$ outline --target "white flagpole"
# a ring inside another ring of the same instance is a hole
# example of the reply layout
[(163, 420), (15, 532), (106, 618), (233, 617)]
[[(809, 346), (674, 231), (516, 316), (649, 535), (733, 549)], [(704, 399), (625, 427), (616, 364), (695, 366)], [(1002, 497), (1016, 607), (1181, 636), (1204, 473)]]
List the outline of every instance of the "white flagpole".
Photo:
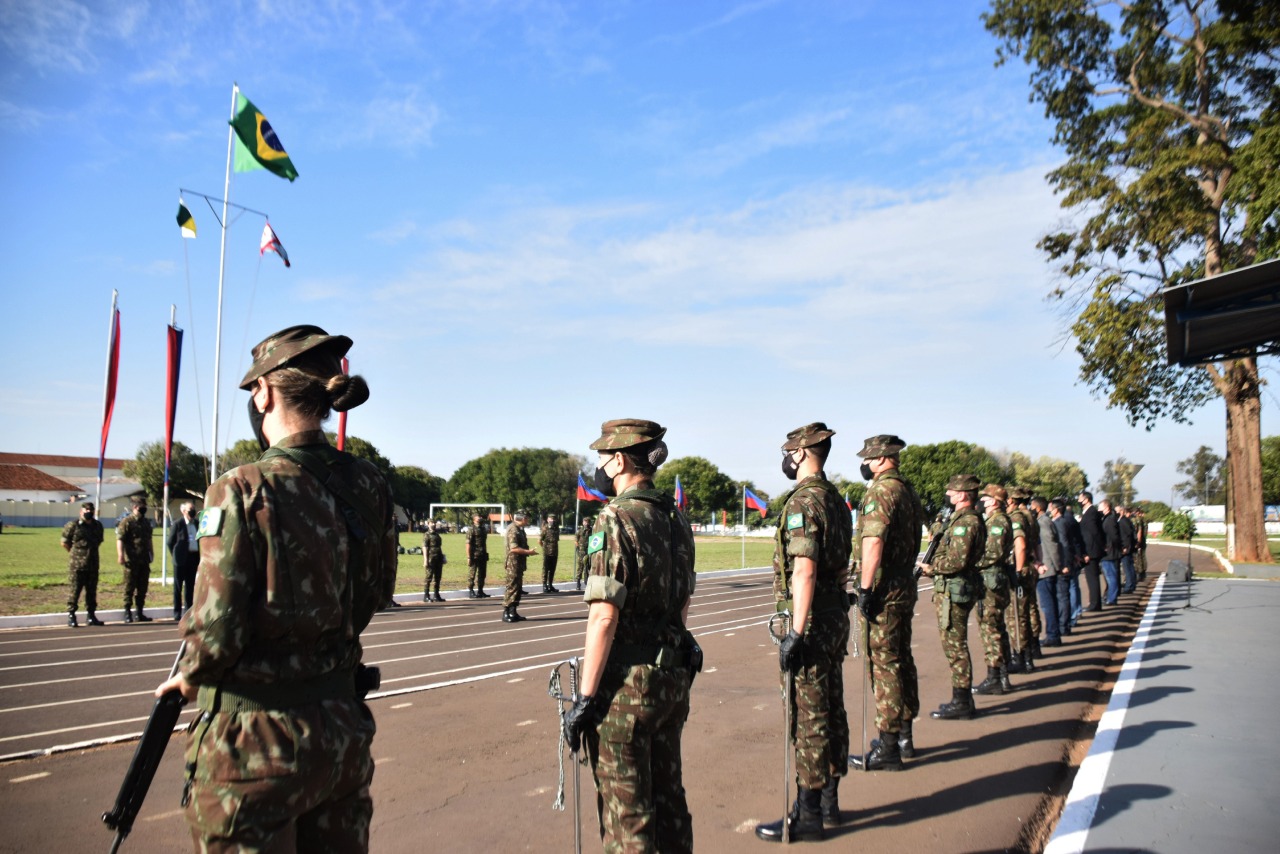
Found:
[(742, 547), (742, 568), (745, 568), (745, 543), (746, 521), (746, 488), (744, 483), (742, 498), (742, 535), (741, 539)]
[[(108, 389), (110, 381), (111, 362), (115, 330), (115, 321), (118, 304), (118, 290), (113, 289), (111, 310), (109, 320), (107, 358), (104, 374), (103, 408), (104, 418), (108, 400)], [(101, 518), (102, 508), (101, 503), (102, 467), (105, 463), (105, 459), (101, 459), (97, 478), (94, 510), (96, 517)], [(100, 455), (105, 457), (105, 450), (99, 435)]]
[[(219, 424), (220, 358), (227, 230), (227, 220), (232, 156), (234, 140), (234, 127), (229, 123), (226, 167), (221, 225), (221, 237), (214, 367), (212, 450), (210, 464), (210, 482), (216, 481), (218, 475), (217, 444)], [(233, 88), (230, 119), (234, 122), (238, 98), (238, 83), (233, 83)]]

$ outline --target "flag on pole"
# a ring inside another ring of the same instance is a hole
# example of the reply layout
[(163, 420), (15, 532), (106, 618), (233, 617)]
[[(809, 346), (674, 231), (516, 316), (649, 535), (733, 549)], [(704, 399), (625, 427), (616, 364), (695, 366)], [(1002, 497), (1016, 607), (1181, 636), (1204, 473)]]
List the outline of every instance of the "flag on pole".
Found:
[(291, 266), (288, 255), (268, 221), (264, 226), (260, 242), (260, 256), (269, 250), (273, 251), (279, 255), (287, 268)]
[(580, 472), (577, 479), (577, 499), (588, 501), (597, 501), (607, 503), (609, 499), (598, 491), (587, 486), (584, 481)]
[(119, 360), (120, 334), (120, 313), (117, 307), (113, 313), (109, 341), (110, 339), (106, 385), (104, 396), (104, 415), (101, 433), (100, 450), (98, 461), (98, 481), (101, 482), (108, 437), (114, 406), (116, 392)]
[(744, 500), (747, 507), (758, 510), (763, 519), (767, 514), (767, 504), (757, 496), (748, 488), (744, 487)]
[(230, 121), (239, 143), (236, 147), (234, 170), (240, 172), (265, 169), (292, 182), (299, 175), (271, 125), (263, 115), (242, 93), (238, 93), (236, 116)]
[(167, 378), (165, 455), (164, 486), (170, 484), (170, 467), (180, 371), (181, 347), (183, 331), (174, 325), (168, 325), (167, 330)]
[(176, 218), (183, 238), (195, 238), (197, 233), (196, 224), (181, 195), (179, 201), (179, 210)]
[(846, 493), (844, 497), (845, 497), (845, 502), (847, 507), (851, 512), (855, 509), (850, 500), (848, 493)]
[(678, 474), (675, 480), (675, 501), (677, 508), (683, 512), (688, 509), (688, 501), (682, 486)]

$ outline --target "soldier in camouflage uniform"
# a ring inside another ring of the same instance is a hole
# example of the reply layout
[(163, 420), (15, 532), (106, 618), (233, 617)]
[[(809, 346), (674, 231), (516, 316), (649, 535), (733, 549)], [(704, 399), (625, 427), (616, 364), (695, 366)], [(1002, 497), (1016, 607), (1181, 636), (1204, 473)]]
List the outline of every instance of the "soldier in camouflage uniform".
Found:
[(470, 598), (488, 598), (491, 596), (484, 591), (488, 559), (487, 544), (488, 527), (479, 515), (475, 515), (468, 533), (466, 548), (469, 570), (469, 585), (468, 592)]
[(116, 529), (118, 563), (124, 567), (123, 579), (124, 585), (124, 617), (126, 624), (135, 620), (133, 606), (136, 602), (136, 619), (140, 622), (150, 622), (152, 618), (146, 616), (143, 611), (150, 578), (150, 565), (153, 559), (153, 539), (151, 522), (146, 518), (147, 508), (145, 499), (135, 497), (131, 502), (131, 513), (119, 522)]
[(591, 516), (581, 520), (576, 537), (576, 549), (575, 586), (577, 590), (581, 590), (586, 575), (587, 559), (587, 546), (592, 530), (593, 520)]
[(597, 790), (597, 809), (605, 854), (638, 852), (680, 854), (693, 851), (693, 830), (682, 778), (681, 738), (689, 710), (690, 685), (701, 664), (701, 651), (684, 625), (695, 584), (693, 533), (671, 496), (654, 488), (652, 475), (666, 458), (665, 429), (650, 420), (622, 419), (603, 423), (601, 436), (589, 447), (599, 452), (595, 486), (606, 495), (616, 495), (600, 512), (588, 549), (589, 573), (584, 600), (589, 606), (579, 699), (566, 715), (563, 729), (573, 751), (585, 741)]
[(930, 714), (934, 719), (968, 719), (974, 715), (972, 692), (972, 667), (967, 636), (969, 614), (981, 594), (982, 585), (976, 570), (986, 545), (986, 526), (974, 507), (980, 482), (974, 475), (955, 475), (948, 482), (946, 494), (955, 509), (931, 564), (922, 564), (923, 573), (934, 578), (934, 600), (937, 610), (942, 646), (951, 670), (952, 699)]
[(61, 545), (70, 555), (68, 565), (68, 582), (72, 590), (68, 600), (68, 626), (78, 627), (76, 616), (81, 591), (84, 590), (88, 626), (102, 626), (104, 624), (96, 618), (97, 591), (99, 567), (99, 549), (104, 537), (103, 525), (95, 517), (95, 505), (91, 502), (84, 502), (81, 507), (79, 519), (67, 522), (61, 530)]
[(361, 662), (360, 634), (389, 594), (397, 553), (391, 489), (376, 466), (330, 447), (320, 426), (332, 407), (345, 412), (369, 397), (363, 378), (341, 374), (340, 359), (352, 342), (309, 325), (278, 332), (254, 348), (254, 362), (240, 387), (250, 389), (251, 424), (266, 452), (260, 460), (229, 471), (208, 488), (199, 531), (201, 554), (193, 605), (180, 622), (185, 645), (177, 674), (156, 691), (178, 690), (202, 710), (189, 734), (186, 752), (187, 786), (182, 799), (198, 851), (367, 851), (373, 805), (371, 800), (373, 717), (361, 698), (371, 685)]
[(555, 593), (559, 591), (553, 586), (554, 575), (558, 557), (559, 535), (559, 528), (556, 514), (549, 514), (542, 528), (539, 539), (542, 550), (543, 560), (542, 564), (543, 586), (543, 593)]
[(1039, 530), (1027, 507), (1028, 492), (1025, 488), (1016, 486), (1009, 489), (1008, 515), (1013, 533), (1014, 576), (1008, 620), (1019, 623), (1010, 633), (1017, 647), (1020, 641), (1021, 647), (1013, 650), (1007, 666), (1010, 673), (1034, 673), (1034, 644), (1036, 636), (1033, 630), (1032, 613), (1036, 576), (1033, 570), (1039, 547)]
[[(438, 531), (434, 522), (428, 522), (426, 531), (423, 538), (423, 549), (425, 574), (424, 591), (424, 602), (432, 601), (443, 602), (444, 598), (440, 594), (440, 587), (444, 558), (441, 535)], [(431, 592), (434, 584), (434, 593)]]
[(767, 841), (781, 841), (786, 821), (791, 840), (822, 839), (824, 824), (839, 825), (838, 784), (848, 770), (849, 728), (844, 702), (843, 667), (850, 631), (847, 585), (852, 526), (848, 506), (823, 472), (834, 432), (818, 421), (791, 431), (782, 447), (784, 475), (798, 483), (783, 499), (782, 521), (776, 533), (773, 563), (776, 609), (792, 616), (792, 624), (779, 649), (782, 678), (794, 680), (791, 714), (798, 796), (788, 816), (756, 827), (756, 836)]
[(853, 554), (858, 562), (858, 603), (866, 633), (867, 664), (876, 706), (875, 725), (881, 737), (873, 740), (868, 753), (849, 757), (854, 768), (874, 770), (901, 770), (903, 758), (914, 757), (913, 722), (919, 711), (918, 677), (911, 648), (912, 620), (919, 593), (913, 572), (919, 551), (925, 515), (921, 502), (899, 470), (899, 454), (907, 445), (899, 436), (883, 434), (867, 438), (858, 454), (862, 458), (861, 475), (870, 481), (859, 510)]
[(529, 516), (528, 510), (517, 510), (506, 533), (505, 584), (502, 621), (512, 623), (527, 619), (517, 613), (523, 592), (522, 583), (527, 564), (527, 558), (537, 554), (536, 550), (529, 549), (525, 529)]
[(992, 482), (986, 485), (981, 494), (981, 502), (984, 508), (987, 537), (985, 549), (977, 565), (983, 586), (983, 597), (979, 605), (979, 627), (988, 673), (985, 680), (973, 688), (974, 694), (1002, 694), (1012, 688), (1005, 665), (1005, 652), (1009, 647), (1005, 614), (1010, 598), (1008, 569), (1013, 540), (1011, 523), (1004, 511), (1007, 495), (1006, 489)]

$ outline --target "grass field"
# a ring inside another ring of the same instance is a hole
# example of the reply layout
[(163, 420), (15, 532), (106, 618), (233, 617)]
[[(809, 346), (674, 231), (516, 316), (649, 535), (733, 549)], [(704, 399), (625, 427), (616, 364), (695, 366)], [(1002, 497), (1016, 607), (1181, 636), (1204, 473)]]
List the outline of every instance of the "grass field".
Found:
[[(70, 589), (67, 582), (67, 555), (60, 545), (58, 528), (17, 528), (6, 525), (0, 540), (0, 615), (8, 615), (63, 612)], [(101, 549), (98, 595), (99, 607), (105, 610), (123, 607), (123, 570), (115, 561), (115, 537), (109, 529)], [(742, 567), (742, 542), (736, 538), (705, 537), (697, 539), (697, 570), (701, 572)], [(442, 578), (442, 589), (466, 588), (467, 581), (464, 535), (448, 534), (442, 536), (447, 561)], [(404, 554), (399, 557), (396, 593), (422, 592), (425, 577), (421, 554)], [(159, 529), (155, 534), (156, 557), (147, 608), (162, 615), (171, 611), (171, 587), (159, 585), (161, 538)], [(749, 538), (746, 543), (746, 566), (768, 566), (772, 560), (773, 542), (768, 538)], [(494, 534), (489, 537), (490, 556), (486, 584), (502, 584), (504, 548), (502, 536)], [(574, 539), (562, 536), (556, 574), (557, 584), (572, 583)], [(541, 586), (541, 555), (529, 559), (525, 588)], [(400, 543), (406, 548), (421, 545), (421, 535), (404, 533)]]

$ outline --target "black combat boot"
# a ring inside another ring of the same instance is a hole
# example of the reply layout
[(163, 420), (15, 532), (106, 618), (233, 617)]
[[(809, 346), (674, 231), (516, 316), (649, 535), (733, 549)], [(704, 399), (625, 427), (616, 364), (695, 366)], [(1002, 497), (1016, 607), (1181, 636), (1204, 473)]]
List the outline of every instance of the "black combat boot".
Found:
[(905, 720), (900, 723), (901, 728), (898, 738), (899, 753), (903, 758), (910, 759), (915, 757), (915, 753), (913, 737), (913, 720)]
[(431, 600), (431, 595), (429, 590), (424, 590), (424, 594), (423, 603), (429, 603)]
[(130, 623), (134, 622), (133, 611), (129, 608), (124, 609), (124, 623)]
[(145, 601), (144, 597), (138, 597), (137, 600), (136, 618), (138, 622), (151, 622), (152, 618), (146, 616), (143, 612)]
[(474, 588), (469, 586), (468, 591), (468, 598), (472, 599), (477, 598)]
[(1006, 694), (1015, 690), (1009, 678), (1008, 670), (1005, 666), (1000, 669), (1000, 675), (1001, 687)]
[(1022, 668), (1021, 672), (1025, 674), (1031, 674), (1035, 672), (1034, 658), (1033, 653), (1031, 648), (1027, 648), (1023, 653), (1022, 664)]
[(1032, 641), (1032, 649), (1034, 656), (1038, 658), (1042, 657), (1042, 653), (1040, 640), (1037, 638)]
[(1004, 693), (1004, 689), (1000, 679), (998, 668), (988, 668), (988, 674), (985, 680), (978, 685), (972, 688), (972, 693), (981, 695), (998, 695)]
[(517, 622), (524, 621), (528, 619), (520, 615), (517, 610), (517, 606), (512, 605), (510, 612), (510, 622)]
[(97, 618), (94, 611), (88, 611), (87, 616), (86, 625), (93, 626), (103, 626), (105, 624)]
[(962, 688), (953, 688), (952, 700), (948, 703), (942, 704), (939, 708), (931, 713), (932, 718), (941, 720), (972, 719), (975, 710), (970, 692)]
[(545, 592), (554, 594), (559, 592), (557, 588), (555, 588), (553, 584), (549, 583), (546, 586)]
[(824, 827), (835, 827), (840, 825), (842, 820), (838, 799), (838, 791), (840, 778), (832, 776), (822, 790), (820, 798), (822, 821)]
[(506, 606), (508, 607), (504, 607), (501, 620), (508, 623), (512, 622), (511, 615), (511, 606)]
[(445, 600), (437, 590), (432, 596), (432, 601), (440, 603), (443, 603)]
[(870, 752), (864, 758), (860, 756), (849, 756), (850, 765), (860, 770), (879, 771), (877, 770), (896, 771), (903, 770), (898, 733), (881, 732), (879, 739), (872, 740)]
[(1007, 659), (1008, 663), (1006, 669), (1008, 673), (1021, 673), (1023, 668), (1022, 657), (1019, 652), (1015, 651), (1010, 653)]
[(783, 822), (788, 823), (789, 841), (822, 840), (824, 836), (821, 803), (822, 790), (809, 790), (801, 789), (789, 815), (776, 822), (758, 825), (755, 832), (758, 838), (767, 841), (780, 842), (783, 837)]
[(68, 621), (67, 623), (68, 627), (79, 627), (75, 613), (70, 613), (68, 617)]

